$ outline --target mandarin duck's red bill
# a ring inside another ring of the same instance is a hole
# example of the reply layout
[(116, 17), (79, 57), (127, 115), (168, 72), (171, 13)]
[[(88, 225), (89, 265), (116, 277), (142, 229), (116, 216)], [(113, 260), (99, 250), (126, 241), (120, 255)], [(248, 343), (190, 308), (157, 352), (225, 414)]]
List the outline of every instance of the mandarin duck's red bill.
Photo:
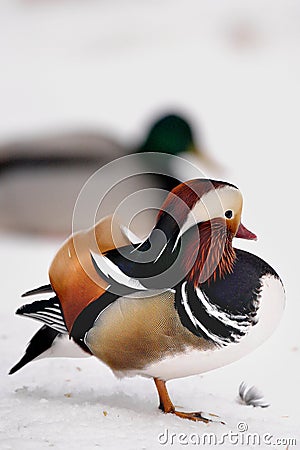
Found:
[(158, 214), (156, 225), (147, 239), (139, 243), (131, 243), (123, 228), (110, 217), (103, 219), (92, 229), (74, 234), (63, 245), (54, 258), (49, 271), (50, 284), (29, 292), (25, 295), (50, 292), (50, 298), (22, 306), (16, 313), (42, 321), (44, 325), (31, 340), (22, 359), (9, 372), (14, 373), (30, 361), (47, 356), (95, 356), (108, 365), (117, 376), (129, 376), (140, 375), (154, 378), (162, 411), (195, 421), (209, 421), (213, 418), (200, 413), (183, 413), (176, 410), (168, 395), (165, 382), (171, 379), (202, 373), (225, 365), (240, 358), (257, 347), (273, 332), (282, 314), (285, 298), (283, 285), (277, 273), (264, 261), (253, 254), (233, 247), (233, 238), (256, 239), (255, 235), (241, 224), (242, 196), (239, 190), (231, 184), (214, 180), (196, 179), (181, 184), (172, 190)]
[(235, 237), (240, 238), (251, 240), (257, 240), (257, 236), (249, 230), (241, 223), (240, 223)]

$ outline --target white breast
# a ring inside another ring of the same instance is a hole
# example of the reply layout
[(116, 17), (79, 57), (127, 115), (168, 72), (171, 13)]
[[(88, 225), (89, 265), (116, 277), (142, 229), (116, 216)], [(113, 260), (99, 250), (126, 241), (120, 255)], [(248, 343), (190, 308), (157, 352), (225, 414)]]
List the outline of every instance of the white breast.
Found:
[(148, 377), (157, 377), (166, 380), (188, 376), (203, 373), (224, 366), (241, 358), (262, 344), (273, 332), (277, 326), (283, 313), (285, 302), (285, 294), (283, 286), (280, 280), (271, 275), (262, 276), (262, 286), (261, 293), (259, 297), (258, 321), (256, 325), (252, 326), (246, 336), (242, 338), (239, 342), (230, 344), (228, 346), (214, 350), (201, 351), (188, 349), (183, 353), (172, 356), (150, 365), (141, 371), (129, 373), (117, 373), (118, 376), (129, 376), (138, 374)]

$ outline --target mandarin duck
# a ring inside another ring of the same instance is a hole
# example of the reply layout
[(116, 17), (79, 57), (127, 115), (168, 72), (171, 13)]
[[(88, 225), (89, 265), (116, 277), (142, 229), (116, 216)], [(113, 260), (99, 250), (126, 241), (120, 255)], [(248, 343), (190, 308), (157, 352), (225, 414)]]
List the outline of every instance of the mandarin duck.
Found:
[[(68, 132), (40, 137), (4, 144), (0, 148), (0, 207), (1, 211), (0, 226), (5, 229), (27, 232), (68, 236), (71, 230), (72, 214), (76, 199), (83, 185), (95, 171), (117, 158), (130, 154), (144, 154), (148, 152), (163, 153), (177, 156), (182, 155), (205, 171), (207, 166), (211, 167), (217, 166), (202, 149), (202, 145), (196, 150), (194, 133), (187, 120), (175, 114), (167, 114), (150, 124), (147, 136), (140, 144), (124, 145), (109, 136), (96, 132)], [(144, 175), (140, 180), (136, 177), (126, 189), (126, 195), (148, 185), (164, 189), (167, 193), (179, 183), (178, 176), (180, 181), (184, 181), (195, 175), (186, 174), (182, 179), (184, 168), (167, 164), (164, 170), (169, 176), (156, 176), (151, 178), (151, 182), (147, 181)], [(151, 172), (158, 172), (162, 166), (150, 164), (145, 157), (143, 165)], [(107, 206), (105, 215), (111, 214), (114, 210)], [(86, 223), (82, 217), (80, 228), (84, 228)], [(90, 194), (97, 198), (98, 193), (96, 188), (95, 192)], [(118, 197), (117, 204), (123, 199)], [(138, 165), (137, 172), (141, 169)], [(51, 220), (54, 215), (56, 220)]]
[(34, 318), (45, 324), (31, 340), (23, 357), (9, 372), (15, 372), (30, 361), (46, 356), (60, 356), (69, 345), (71, 357), (75, 347), (85, 355), (93, 355), (108, 366), (118, 377), (139, 375), (153, 378), (158, 392), (159, 408), (164, 412), (195, 421), (212, 421), (214, 416), (206, 416), (201, 412), (184, 412), (176, 410), (168, 394), (166, 384), (168, 380), (199, 374), (218, 368), (237, 360), (253, 350), (269, 337), (278, 323), (283, 311), (285, 296), (282, 281), (271, 266), (254, 254), (233, 247), (233, 238), (256, 239), (255, 235), (241, 223), (243, 197), (238, 188), (230, 183), (205, 179), (194, 179), (178, 185), (169, 194), (160, 210), (155, 227), (144, 241), (131, 243), (118, 224), (113, 225), (112, 218), (105, 218), (92, 229), (72, 235), (63, 245), (54, 258), (49, 271), (50, 284), (29, 292), (24, 295), (50, 292), (52, 296), (47, 300), (36, 301), (18, 308), (17, 314)]

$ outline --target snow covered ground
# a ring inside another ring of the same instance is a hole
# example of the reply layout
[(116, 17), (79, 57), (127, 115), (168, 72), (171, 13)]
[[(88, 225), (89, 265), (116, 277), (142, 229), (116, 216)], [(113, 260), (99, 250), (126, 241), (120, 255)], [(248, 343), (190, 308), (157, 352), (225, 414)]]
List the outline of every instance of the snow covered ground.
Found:
[[(94, 359), (76, 360), (51, 360), (36, 362), (10, 378), (6, 373), (21, 354), (27, 342), (38, 326), (32, 321), (14, 316), (14, 311), (21, 303), (20, 295), (23, 291), (47, 282), (47, 269), (61, 241), (2, 233), (0, 237), (1, 263), (1, 339), (0, 449), (42, 449), (52, 447), (59, 449), (123, 448), (127, 449), (194, 448), (195, 434), (214, 433), (219, 439), (224, 433), (240, 431), (237, 445), (226, 440), (221, 448), (244, 448), (242, 440), (249, 433), (258, 433), (263, 441), (258, 448), (300, 448), (299, 364), (300, 360), (299, 321), (300, 310), (298, 281), (299, 171), (296, 158), (300, 144), (299, 123), (300, 97), (300, 7), (297, 1), (267, 0), (213, 2), (206, 0), (170, 1), (77, 1), (0, 0), (0, 135), (2, 139), (45, 130), (78, 126), (98, 127), (117, 132), (120, 139), (140, 138), (149, 119), (159, 110), (177, 106), (191, 115), (209, 150), (228, 170), (228, 179), (240, 186), (245, 198), (243, 222), (258, 235), (260, 241), (235, 244), (262, 257), (276, 269), (283, 279), (287, 294), (287, 308), (279, 328), (269, 341), (245, 359), (211, 373), (169, 382), (170, 392), (175, 404), (189, 410), (202, 410), (219, 414), (227, 424), (195, 424), (161, 414), (157, 409), (157, 400), (153, 382), (141, 378), (117, 380), (106, 367)], [(261, 388), (271, 406), (265, 410), (239, 405), (236, 400), (238, 385), (244, 380)], [(297, 438), (297, 447), (285, 442), (275, 443), (276, 438)], [(164, 445), (167, 429), (170, 437)]]

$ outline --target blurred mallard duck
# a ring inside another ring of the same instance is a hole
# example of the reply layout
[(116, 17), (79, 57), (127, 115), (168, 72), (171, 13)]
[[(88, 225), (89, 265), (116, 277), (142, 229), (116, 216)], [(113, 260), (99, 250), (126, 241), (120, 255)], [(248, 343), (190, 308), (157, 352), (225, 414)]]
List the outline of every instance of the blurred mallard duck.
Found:
[(220, 175), (224, 170), (219, 163), (210, 156), (204, 148), (203, 142), (198, 142), (196, 145), (197, 140), (189, 120), (178, 115), (174, 114), (169, 114), (162, 117), (151, 126), (146, 139), (142, 145), (138, 148), (137, 152), (159, 152), (177, 156), (181, 156), (199, 165), (200, 164), (204, 172), (211, 172)]
[[(202, 145), (197, 146), (192, 128), (187, 119), (175, 114), (167, 114), (152, 123), (141, 144), (123, 145), (114, 138), (98, 132), (65, 132), (40, 136), (3, 144), (0, 148), (0, 227), (15, 231), (61, 235), (67, 236), (71, 231), (73, 209), (78, 195), (82, 187), (92, 174), (107, 163), (128, 154), (144, 154), (150, 152), (181, 156), (200, 166), (204, 173), (215, 175), (220, 169), (217, 163), (213, 162), (202, 149)], [(151, 176), (151, 181), (144, 176), (137, 177), (123, 190), (126, 195), (144, 187), (152, 186), (164, 189), (168, 193), (178, 183), (178, 179), (186, 179), (190, 177), (189, 173), (183, 174), (181, 165), (159, 160), (158, 166), (145, 158), (145, 166), (151, 172), (163, 171), (167, 176)], [(112, 214), (112, 209), (103, 211)], [(121, 170), (126, 173), (123, 163)]]

